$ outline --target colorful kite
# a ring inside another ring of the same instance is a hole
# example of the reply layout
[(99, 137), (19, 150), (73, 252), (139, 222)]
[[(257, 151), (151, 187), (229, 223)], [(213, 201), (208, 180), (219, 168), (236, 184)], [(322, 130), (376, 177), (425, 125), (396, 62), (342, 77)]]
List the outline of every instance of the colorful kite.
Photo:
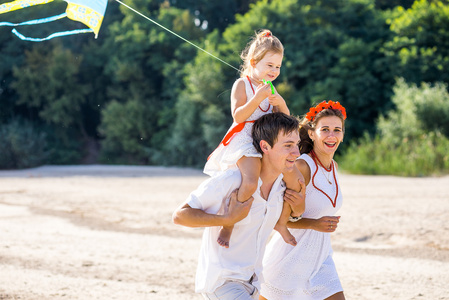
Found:
[[(41, 19), (26, 21), (27, 22), (18, 23), (0, 22), (0, 26), (10, 26), (14, 27), (18, 26), (39, 24), (51, 22), (62, 18), (67, 17), (72, 20), (81, 22), (86, 25), (90, 29), (81, 29), (54, 33), (45, 38), (34, 38), (26, 37), (20, 34), (15, 28), (11, 31), (23, 40), (38, 42), (51, 39), (56, 37), (89, 32), (93, 32), (97, 38), (105, 13), (107, 5), (107, 0), (63, 0), (69, 4), (68, 5), (65, 13), (59, 15)], [(0, 4), (0, 14), (5, 13), (35, 5), (46, 4), (55, 0), (17, 0), (4, 4)]]
[[(77, 21), (84, 23), (90, 29), (82, 29), (55, 33), (45, 38), (34, 38), (26, 37), (20, 34), (15, 28), (11, 31), (23, 40), (38, 42), (51, 39), (55, 37), (82, 33), (89, 32), (95, 33), (95, 37), (97, 38), (104, 16), (106, 9), (108, 0), (63, 0), (69, 4), (68, 5), (65, 13), (52, 17), (28, 21), (20, 23), (0, 22), (0, 26), (11, 26), (13, 27), (25, 25), (32, 25), (51, 22), (65, 17)], [(239, 69), (224, 61), (218, 57), (198, 46), (143, 14), (119, 0), (115, 0), (115, 1), (162, 28), (186, 42), (239, 72)], [(35, 5), (46, 4), (55, 0), (16, 0), (8, 3), (0, 4), (0, 14), (5, 13)], [(270, 82), (266, 82), (271, 84), (272, 93), (275, 93), (274, 88)]]

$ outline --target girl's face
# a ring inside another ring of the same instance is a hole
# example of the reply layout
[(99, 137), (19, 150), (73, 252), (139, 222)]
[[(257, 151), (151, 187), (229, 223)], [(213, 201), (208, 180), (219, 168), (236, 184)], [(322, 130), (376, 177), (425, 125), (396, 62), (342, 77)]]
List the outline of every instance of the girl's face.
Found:
[(279, 76), (282, 63), (283, 55), (278, 53), (271, 52), (267, 52), (263, 58), (259, 62), (255, 63), (251, 59), (251, 65), (253, 68), (252, 74), (254, 78), (260, 81), (264, 79), (268, 81), (273, 81)]
[(333, 155), (337, 149), (339, 145), (343, 140), (344, 135), (342, 121), (339, 117), (335, 116), (327, 116), (319, 119), (316, 125), (315, 130), (309, 130), (309, 134), (310, 138), (314, 141), (314, 148), (313, 146), (315, 152), (329, 155)]

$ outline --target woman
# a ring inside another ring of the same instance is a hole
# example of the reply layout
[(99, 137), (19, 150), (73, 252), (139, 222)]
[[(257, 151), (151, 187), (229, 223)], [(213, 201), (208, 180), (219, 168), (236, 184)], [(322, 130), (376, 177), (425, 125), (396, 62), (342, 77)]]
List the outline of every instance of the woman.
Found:
[(260, 299), (275, 300), (279, 299), (310, 300), (321, 300), (325, 299), (340, 300), (345, 300), (342, 287), (332, 257), (330, 234), (335, 231), (340, 217), (335, 215), (342, 204), (342, 198), (337, 176), (337, 164), (333, 159), (335, 153), (344, 136), (344, 121), (346, 117), (345, 108), (338, 103), (331, 101), (327, 102), (323, 101), (317, 107), (312, 107), (301, 123), (300, 135), (301, 141), (299, 145), (301, 155), (295, 164), (304, 176), (306, 187), (306, 208), (302, 218), (289, 223), (290, 230), (297, 242), (296, 246), (287, 245), (277, 233), (267, 246), (263, 269), (264, 282), (262, 286)]

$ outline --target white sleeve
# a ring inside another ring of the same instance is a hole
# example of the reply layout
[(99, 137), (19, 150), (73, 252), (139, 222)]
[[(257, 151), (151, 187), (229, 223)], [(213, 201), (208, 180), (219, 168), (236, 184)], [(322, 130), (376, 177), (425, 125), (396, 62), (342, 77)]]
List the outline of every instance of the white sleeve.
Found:
[[(215, 214), (219, 211), (222, 205), (223, 201), (227, 199), (233, 191), (240, 186), (241, 180), (241, 176), (236, 176), (234, 172), (226, 172), (222, 174), (208, 179), (202, 183), (200, 185), (196, 190), (191, 193), (187, 199), (187, 203), (191, 208), (200, 209), (208, 213)], [(238, 170), (237, 174), (241, 174)]]

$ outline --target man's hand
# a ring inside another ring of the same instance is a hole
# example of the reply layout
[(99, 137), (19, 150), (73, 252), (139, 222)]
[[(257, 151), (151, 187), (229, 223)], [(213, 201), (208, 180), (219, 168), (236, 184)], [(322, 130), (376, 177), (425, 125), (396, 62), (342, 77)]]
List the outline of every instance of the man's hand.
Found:
[(226, 222), (229, 223), (227, 226), (231, 226), (245, 218), (248, 214), (254, 199), (255, 198), (251, 197), (247, 200), (244, 202), (240, 202), (237, 200), (237, 196), (238, 190), (234, 190), (236, 191), (233, 191), (230, 197), (229, 205), (225, 211)]

